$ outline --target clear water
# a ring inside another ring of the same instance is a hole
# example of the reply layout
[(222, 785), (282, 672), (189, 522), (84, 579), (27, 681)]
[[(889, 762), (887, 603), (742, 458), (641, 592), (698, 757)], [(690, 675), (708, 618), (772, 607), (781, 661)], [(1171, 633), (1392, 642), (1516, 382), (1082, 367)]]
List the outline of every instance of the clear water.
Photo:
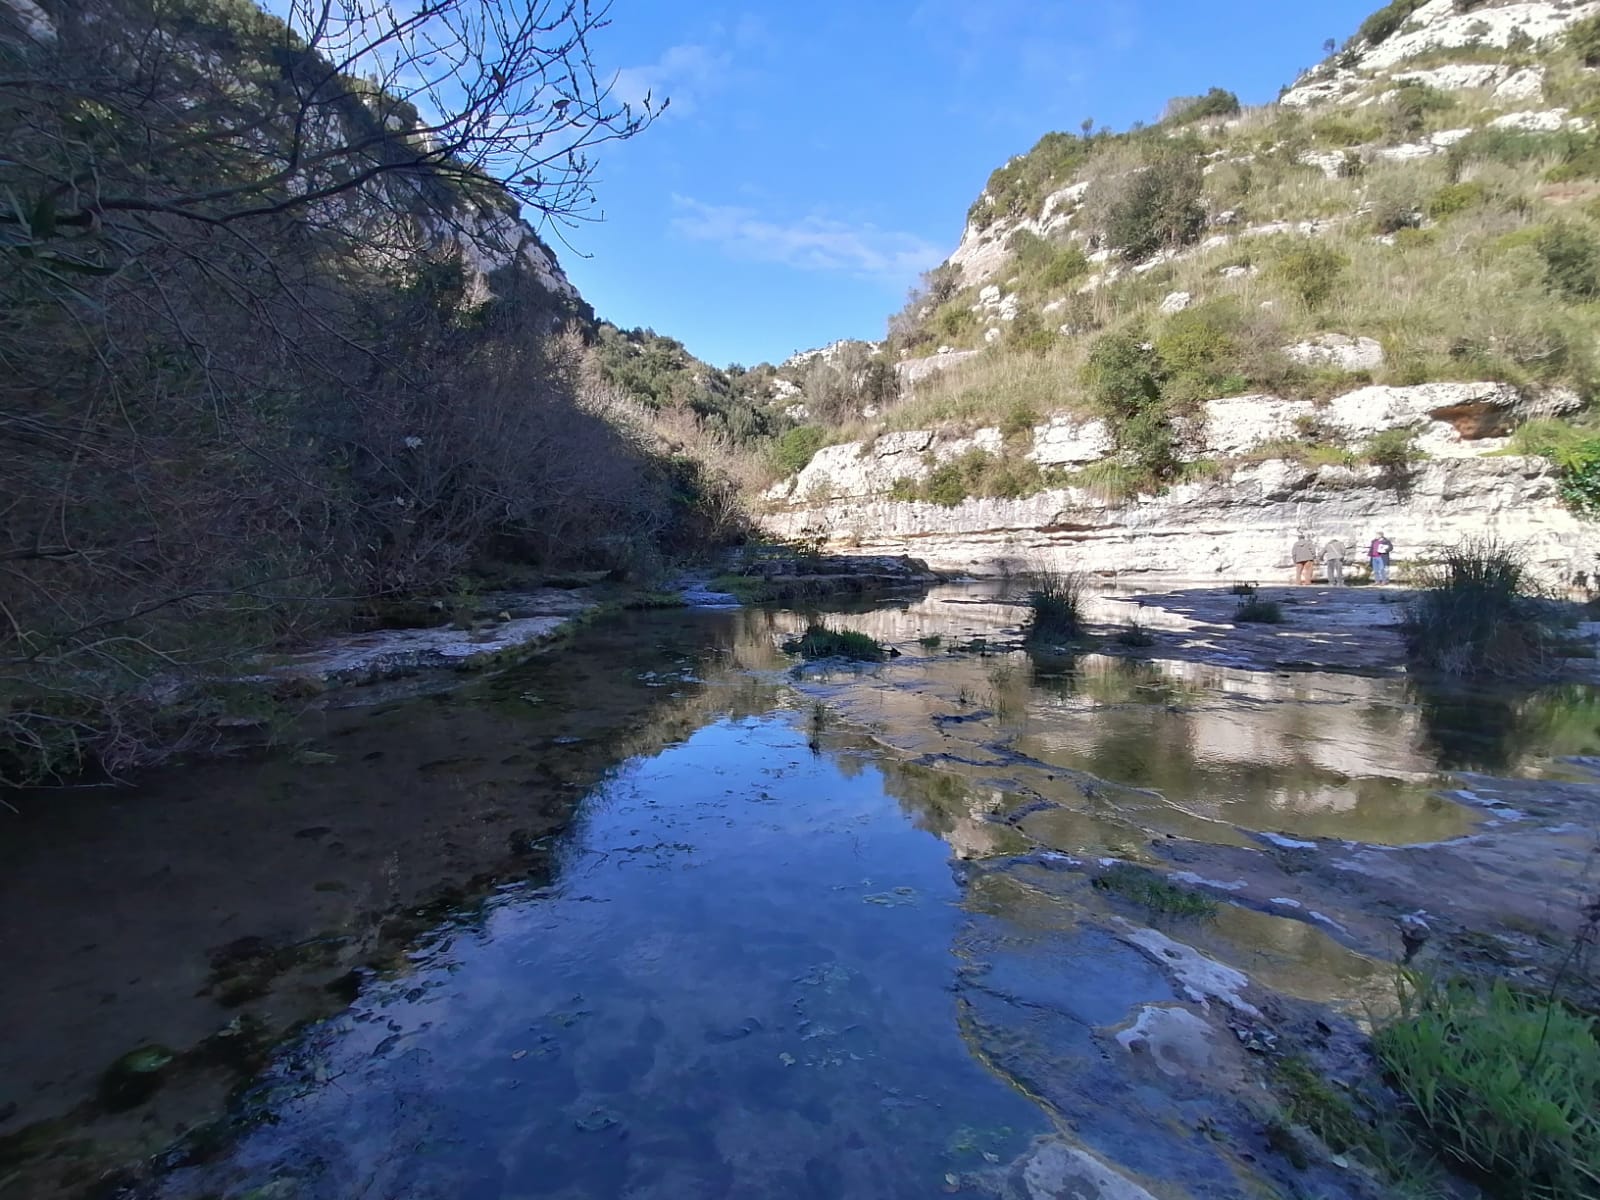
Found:
[[(926, 1197), (960, 1190), (1010, 1196), (1005, 1170), (1040, 1134), (1063, 1134), (1159, 1195), (1242, 1196), (1263, 1185), (1241, 1149), (1213, 1132), (1227, 1110), (1204, 1086), (1129, 1057), (1116, 1040), (1143, 1014), (1186, 998), (1176, 978), (1130, 940), (1128, 915), (1048, 854), (1140, 856), (1152, 836), (1248, 847), (1262, 831), (1400, 844), (1449, 838), (1474, 829), (1481, 815), (1440, 795), (1440, 764), (1543, 772), (1557, 754), (1589, 753), (1598, 712), (1588, 691), (1504, 701), (1524, 718), (1487, 746), (1396, 681), (1273, 675), (1095, 657), (1036, 664), (1015, 653), (981, 657), (918, 646), (919, 636), (1001, 635), (1008, 613), (948, 589), (921, 603), (854, 614), (845, 622), (896, 642), (905, 655), (879, 667), (796, 671), (775, 646), (801, 613), (653, 614), (585, 633), (573, 647), (467, 695), (394, 707), (334, 741), (343, 757), (320, 772), (267, 762), (208, 777), (241, 806), (282, 804), (285, 769), (333, 813), (354, 788), (418, 789), (432, 803), (494, 803), (485, 821), (536, 803), (531, 767), (559, 774), (580, 744), (613, 764), (585, 792), (548, 872), (500, 881), (369, 977), (354, 1003), (287, 1042), (234, 1104), (235, 1136), (219, 1154), (177, 1156), (139, 1193), (167, 1197)], [(1305, 921), (1229, 905), (1212, 922), (1165, 930), (1283, 995), (1349, 1012), (1387, 985), (1391, 969)], [(624, 731), (594, 718), (615, 691), (652, 697)], [(195, 775), (150, 784), (151, 813)], [(463, 756), (437, 758), (441, 728)]]

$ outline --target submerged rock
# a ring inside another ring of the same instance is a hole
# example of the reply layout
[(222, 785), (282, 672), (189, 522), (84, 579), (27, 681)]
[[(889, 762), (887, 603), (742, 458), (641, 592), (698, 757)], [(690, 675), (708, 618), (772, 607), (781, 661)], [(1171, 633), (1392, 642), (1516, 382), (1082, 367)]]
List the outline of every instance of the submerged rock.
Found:
[(112, 1111), (121, 1111), (135, 1107), (153, 1095), (163, 1082), (165, 1070), (177, 1059), (177, 1053), (161, 1045), (150, 1044), (131, 1051), (115, 1061), (103, 1074), (98, 1091), (98, 1098), (102, 1106)]

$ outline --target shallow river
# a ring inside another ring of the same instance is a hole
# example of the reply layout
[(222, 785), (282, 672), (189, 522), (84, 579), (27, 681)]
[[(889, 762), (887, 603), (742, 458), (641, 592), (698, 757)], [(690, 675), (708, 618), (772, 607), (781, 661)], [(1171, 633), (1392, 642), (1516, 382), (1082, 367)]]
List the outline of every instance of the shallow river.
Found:
[[(1489, 771), (1510, 786), (1572, 774), (1563, 758), (1600, 750), (1595, 697), (1570, 689), (1529, 696), (1427, 697), (1394, 680), (1249, 671), (1091, 655), (1045, 661), (949, 648), (976, 636), (1002, 642), (1020, 614), (978, 589), (955, 589), (835, 619), (895, 644), (903, 655), (878, 667), (796, 669), (776, 646), (800, 615), (757, 611), (643, 613), (583, 632), (573, 645), (467, 691), (309, 713), (292, 752), (159, 774), (130, 792), (70, 795), (25, 807), (0, 853), (0, 943), (16, 968), (0, 1010), (12, 1035), (0, 1056), (1, 1135), (43, 1118), (85, 1142), (153, 1150), (226, 1107), (230, 1116), (122, 1178), (128, 1194), (168, 1197), (788, 1197), (1357, 1195), (1336, 1176), (1290, 1171), (1257, 1142), (1251, 1037), (1305, 1019), (1359, 1025), (1393, 993), (1389, 918), (1287, 870), (1258, 884), (1247, 863), (1337, 841), (1382, 849), (1451, 842), (1497, 819), (1441, 768)], [(1102, 883), (1109, 858), (1149, 865), (1220, 903), (1212, 917), (1162, 916)], [(118, 1054), (150, 1043), (180, 1055), (152, 1097), (120, 1111), (85, 1097)], [(86, 1145), (0, 1169), (0, 1195), (78, 1194), (101, 1165)], [(189, 1048), (240, 1017), (301, 1030), (233, 1076)]]

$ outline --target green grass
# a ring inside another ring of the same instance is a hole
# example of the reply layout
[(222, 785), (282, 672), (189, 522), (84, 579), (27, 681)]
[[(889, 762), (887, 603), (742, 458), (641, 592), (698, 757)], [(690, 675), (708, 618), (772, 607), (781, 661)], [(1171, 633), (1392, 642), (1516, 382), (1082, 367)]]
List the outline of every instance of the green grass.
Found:
[(854, 661), (881, 661), (888, 655), (885, 647), (867, 634), (851, 630), (833, 629), (822, 623), (811, 623), (799, 637), (788, 640), (783, 645), (784, 652), (810, 659), (843, 658)]
[(1553, 998), (1524, 995), (1499, 982), (1487, 988), (1465, 984), (1431, 985), (1412, 975), (1401, 979), (1402, 1017), (1375, 1033), (1374, 1045), (1382, 1067), (1407, 1100), (1410, 1115), (1429, 1147), (1445, 1161), (1481, 1181), (1492, 1195), (1514, 1200), (1552, 1200), (1600, 1195), (1600, 1052), (1591, 1018), (1578, 1015)]
[(920, 637), (918, 640), (919, 645), (924, 649), (929, 651), (936, 650), (941, 646), (943, 640), (941, 635), (934, 634)]
[(1219, 912), (1219, 904), (1199, 891), (1170, 883), (1155, 872), (1128, 864), (1118, 864), (1095, 878), (1093, 886), (1116, 894), (1156, 914), (1177, 917), (1212, 918)]

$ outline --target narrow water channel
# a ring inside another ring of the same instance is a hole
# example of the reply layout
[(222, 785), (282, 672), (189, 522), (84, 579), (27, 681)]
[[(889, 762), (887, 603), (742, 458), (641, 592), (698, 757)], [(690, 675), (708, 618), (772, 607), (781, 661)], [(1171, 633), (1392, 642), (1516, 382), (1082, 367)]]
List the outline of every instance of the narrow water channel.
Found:
[[(107, 1194), (177, 1198), (655, 1197), (1208, 1196), (1364, 1194), (1351, 1183), (1275, 1163), (1261, 1140), (1251, 1041), (1269, 1027), (1359, 1025), (1392, 987), (1391, 915), (1326, 872), (1286, 860), (1332, 841), (1393, 856), (1466, 838), (1499, 819), (1482, 778), (1468, 799), (1441, 767), (1487, 769), (1512, 790), (1600, 747), (1591, 693), (1493, 698), (1515, 720), (1478, 739), (1467, 700), (1419, 697), (1397, 680), (1266, 673), (1098, 656), (1038, 662), (1018, 652), (952, 652), (977, 635), (1001, 644), (1019, 614), (981, 590), (953, 589), (837, 619), (896, 645), (902, 656), (880, 666), (796, 668), (777, 644), (801, 614), (759, 611), (638, 613), (514, 672), (449, 694), (309, 713), (290, 750), (155, 775), (131, 791), (29, 798), (0, 846), (0, 945), (15, 968), (0, 1005), (10, 1035), (0, 1057), (0, 1196)], [(1207, 918), (1158, 916), (1103, 885), (1112, 858), (1192, 883), (1220, 904)], [(120, 1055), (148, 1045), (177, 1057), (137, 1105), (110, 1104), (102, 1071)], [(260, 1029), (274, 1035), (243, 1067), (191, 1049)], [(104, 1150), (138, 1160), (103, 1187)]]

